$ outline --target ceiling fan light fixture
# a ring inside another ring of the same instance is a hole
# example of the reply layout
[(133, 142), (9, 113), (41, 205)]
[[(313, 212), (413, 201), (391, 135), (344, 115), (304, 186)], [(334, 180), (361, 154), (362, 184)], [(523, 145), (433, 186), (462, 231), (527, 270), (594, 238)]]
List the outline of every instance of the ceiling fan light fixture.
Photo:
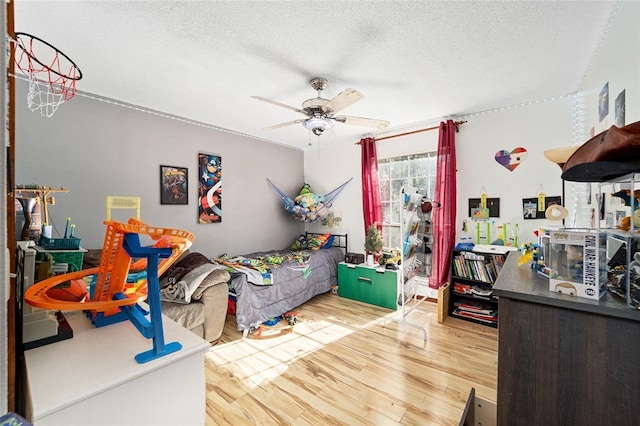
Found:
[(325, 131), (333, 127), (335, 123), (334, 121), (326, 118), (313, 117), (306, 120), (302, 123), (305, 127), (316, 135), (321, 135)]

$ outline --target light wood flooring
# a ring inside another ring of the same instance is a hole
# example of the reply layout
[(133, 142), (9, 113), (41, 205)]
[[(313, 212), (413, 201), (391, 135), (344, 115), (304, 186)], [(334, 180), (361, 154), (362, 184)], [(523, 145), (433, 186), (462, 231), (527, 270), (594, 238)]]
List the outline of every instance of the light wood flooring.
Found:
[(207, 389), (206, 425), (317, 425), (334, 424), (359, 425), (458, 425), (470, 388), (475, 387), (478, 396), (491, 401), (496, 401), (497, 375), (497, 330), (454, 318), (447, 318), (443, 324), (437, 323), (437, 304), (426, 300), (406, 317), (407, 321), (425, 326), (428, 335), (425, 343), (421, 329), (387, 319), (400, 317), (394, 311), (346, 299), (328, 293), (316, 297), (297, 309), (298, 321), (292, 333), (269, 339), (243, 339), (235, 324), (235, 316), (228, 315), (222, 338), (205, 356)]

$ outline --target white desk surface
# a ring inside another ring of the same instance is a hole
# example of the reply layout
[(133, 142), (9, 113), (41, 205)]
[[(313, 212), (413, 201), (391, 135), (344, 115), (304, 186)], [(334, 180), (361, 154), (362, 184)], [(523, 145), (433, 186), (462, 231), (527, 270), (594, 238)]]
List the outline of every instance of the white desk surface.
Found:
[[(98, 328), (94, 327), (82, 311), (65, 312), (65, 316), (73, 330), (73, 338), (25, 351), (25, 358), (34, 420), (103, 392), (177, 362), (199, 352), (204, 353), (210, 347), (209, 343), (176, 323), (167, 317), (163, 317), (164, 340), (165, 344), (176, 341), (183, 345), (180, 350), (142, 364), (136, 363), (135, 355), (153, 348), (153, 341), (142, 336), (131, 322), (127, 321)], [(134, 401), (136, 396), (130, 396)]]

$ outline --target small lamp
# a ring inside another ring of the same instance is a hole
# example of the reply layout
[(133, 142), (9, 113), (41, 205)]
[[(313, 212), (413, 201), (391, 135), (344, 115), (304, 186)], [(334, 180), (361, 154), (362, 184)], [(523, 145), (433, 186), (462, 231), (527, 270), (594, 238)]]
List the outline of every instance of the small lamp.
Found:
[(303, 121), (304, 127), (311, 131), (316, 135), (319, 136), (325, 131), (333, 127), (335, 123), (334, 121), (329, 119), (317, 117), (313, 117)]

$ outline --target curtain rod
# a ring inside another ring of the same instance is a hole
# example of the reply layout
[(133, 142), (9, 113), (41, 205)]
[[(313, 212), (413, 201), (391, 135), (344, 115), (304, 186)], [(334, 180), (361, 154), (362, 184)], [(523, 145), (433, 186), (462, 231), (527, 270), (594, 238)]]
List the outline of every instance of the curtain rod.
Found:
[[(384, 137), (379, 138), (375, 138), (376, 141), (379, 141), (413, 134), (432, 130), (439, 129), (440, 125), (417, 130)], [(454, 123), (457, 133), (458, 131), (458, 127), (461, 125), (466, 123), (468, 121), (458, 121), (454, 122)], [(359, 140), (356, 144), (360, 144)]]

